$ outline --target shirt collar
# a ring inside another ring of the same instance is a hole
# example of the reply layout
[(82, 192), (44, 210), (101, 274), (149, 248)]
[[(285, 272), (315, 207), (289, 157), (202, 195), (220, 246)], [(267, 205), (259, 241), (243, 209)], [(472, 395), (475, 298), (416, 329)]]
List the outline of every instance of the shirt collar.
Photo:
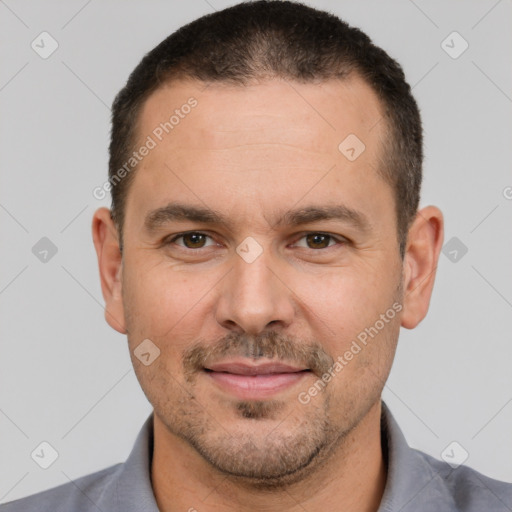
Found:
[[(442, 475), (431, 465), (423, 453), (409, 447), (402, 432), (386, 404), (382, 401), (381, 436), (384, 455), (387, 467), (387, 479), (384, 493), (377, 512), (404, 512), (426, 510), (443, 510), (443, 512), (457, 512), (458, 509), (450, 492), (446, 485)], [(446, 473), (451, 471), (446, 463)]]
[(137, 437), (133, 448), (128, 458), (121, 468), (115, 488), (116, 496), (113, 498), (117, 505), (114, 510), (121, 512), (159, 512), (151, 482), (151, 466), (154, 442), (153, 417), (152, 412), (142, 427)]
[[(435, 471), (422, 453), (409, 447), (404, 436), (386, 404), (382, 401), (381, 436), (384, 456), (387, 467), (387, 479), (384, 494), (377, 512), (405, 512), (423, 510), (442, 510), (446, 512), (458, 512), (455, 503), (440, 474)], [(126, 462), (120, 466), (116, 476), (116, 484), (110, 489), (116, 495), (108, 497), (118, 504), (115, 510), (126, 512), (134, 511), (141, 512), (159, 512), (151, 483), (151, 463), (153, 451), (153, 412), (145, 422), (137, 437), (133, 448)]]

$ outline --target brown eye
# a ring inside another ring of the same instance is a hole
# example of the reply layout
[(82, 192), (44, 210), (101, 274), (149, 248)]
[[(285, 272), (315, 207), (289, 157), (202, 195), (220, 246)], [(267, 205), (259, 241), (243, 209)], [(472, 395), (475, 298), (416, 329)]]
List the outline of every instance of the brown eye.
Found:
[(333, 238), (329, 235), (318, 233), (315, 233), (306, 235), (306, 239), (308, 247), (314, 249), (322, 249), (328, 247), (332, 239)]
[(200, 233), (189, 233), (182, 235), (184, 245), (188, 248), (200, 248), (204, 247), (206, 240), (206, 236)]
[(177, 245), (183, 247), (190, 249), (198, 249), (206, 247), (213, 244), (208, 242), (209, 236), (205, 234), (198, 232), (190, 232), (188, 233), (184, 233), (174, 238), (169, 242)]

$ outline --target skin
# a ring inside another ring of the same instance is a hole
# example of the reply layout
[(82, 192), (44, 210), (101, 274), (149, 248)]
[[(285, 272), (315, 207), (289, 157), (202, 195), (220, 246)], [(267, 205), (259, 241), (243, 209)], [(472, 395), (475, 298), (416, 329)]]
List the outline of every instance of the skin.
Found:
[[(404, 261), (399, 256), (393, 189), (376, 173), (386, 139), (381, 107), (375, 94), (358, 76), (346, 80), (307, 85), (272, 79), (244, 87), (181, 80), (160, 88), (146, 100), (139, 123), (140, 142), (193, 95), (199, 103), (140, 163), (127, 197), (123, 255), (119, 249), (119, 238), (107, 208), (97, 209), (92, 222), (108, 324), (127, 337), (136, 375), (155, 412), (152, 484), (161, 511), (294, 510), (319, 511), (342, 506), (345, 511), (376, 511), (387, 481), (380, 436), (381, 393), (393, 362), (400, 326), (413, 329), (427, 313), (443, 238), (443, 216), (436, 206), (422, 208), (411, 226)], [(259, 399), (244, 400), (212, 382), (210, 374), (190, 363), (221, 361), (231, 356), (250, 364), (278, 361), (316, 370), (305, 372), (292, 386)], [(357, 336), (396, 304), (401, 310), (305, 405), (298, 400), (299, 393), (310, 390), (328, 364), (347, 351)], [(144, 225), (148, 213), (178, 200), (181, 204), (213, 209), (226, 218), (227, 224), (180, 220), (166, 222), (149, 232)], [(367, 230), (344, 219), (323, 219), (296, 226), (278, 222), (291, 209), (341, 204), (362, 214), (367, 220)], [(337, 148), (349, 134), (355, 134), (367, 147), (352, 163)], [(133, 354), (143, 339), (150, 339), (160, 350), (159, 358), (146, 367)], [(249, 236), (263, 249), (259, 257), (249, 264), (235, 250)], [(198, 231), (209, 236), (173, 239), (183, 232)], [(316, 346), (318, 368), (313, 365), (310, 348)], [(319, 232), (334, 238), (306, 237)], [(194, 350), (204, 358), (188, 358)]]

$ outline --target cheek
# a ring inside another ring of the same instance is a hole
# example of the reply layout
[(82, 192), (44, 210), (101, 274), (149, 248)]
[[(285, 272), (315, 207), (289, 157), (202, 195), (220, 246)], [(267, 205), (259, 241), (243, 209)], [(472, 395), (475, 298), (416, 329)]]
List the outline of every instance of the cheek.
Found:
[(179, 328), (179, 339), (187, 339), (187, 330), (193, 336), (192, 330), (202, 324), (197, 319), (198, 315), (204, 315), (203, 307), (207, 302), (208, 293), (213, 289), (218, 279), (212, 272), (200, 273), (186, 273), (175, 270), (172, 266), (166, 263), (162, 263), (161, 259), (155, 263), (148, 261), (133, 261), (126, 265), (127, 270), (123, 278), (123, 290), (128, 330), (133, 334), (137, 333), (137, 337), (148, 338), (162, 341), (167, 337), (173, 337), (173, 330)]
[[(399, 278), (394, 279), (390, 272), (381, 279), (367, 268), (359, 271), (347, 268), (340, 268), (321, 276), (295, 276), (295, 283), (291, 287), (299, 298), (301, 313), (326, 350), (334, 357), (343, 354), (357, 337), (378, 322), (381, 315), (390, 310), (397, 299), (396, 290)], [(379, 348), (384, 350), (388, 343), (384, 340), (396, 338), (394, 323), (391, 317), (396, 317), (393, 309), (383, 328), (375, 338), (384, 341)], [(361, 363), (375, 352), (366, 350), (367, 354), (359, 358)], [(382, 327), (379, 321), (378, 328)]]
[(372, 318), (372, 314), (379, 309), (380, 305), (384, 303), (382, 294), (388, 292), (379, 289), (374, 280), (367, 274), (357, 272), (350, 268), (340, 268), (335, 270), (331, 269), (323, 275), (311, 275), (303, 274), (296, 277), (293, 287), (305, 308), (309, 308), (316, 316), (328, 325), (340, 326), (348, 329), (352, 326), (357, 326)]

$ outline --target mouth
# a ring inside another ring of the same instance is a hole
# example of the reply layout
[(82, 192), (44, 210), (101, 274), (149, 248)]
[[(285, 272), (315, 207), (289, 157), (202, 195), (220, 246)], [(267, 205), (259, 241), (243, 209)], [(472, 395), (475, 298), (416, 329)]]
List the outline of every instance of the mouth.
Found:
[(258, 400), (267, 399), (291, 387), (313, 373), (308, 368), (295, 366), (273, 361), (269, 361), (255, 364), (246, 360), (231, 360), (212, 364), (202, 368), (205, 374), (217, 388), (240, 399), (247, 400)]

